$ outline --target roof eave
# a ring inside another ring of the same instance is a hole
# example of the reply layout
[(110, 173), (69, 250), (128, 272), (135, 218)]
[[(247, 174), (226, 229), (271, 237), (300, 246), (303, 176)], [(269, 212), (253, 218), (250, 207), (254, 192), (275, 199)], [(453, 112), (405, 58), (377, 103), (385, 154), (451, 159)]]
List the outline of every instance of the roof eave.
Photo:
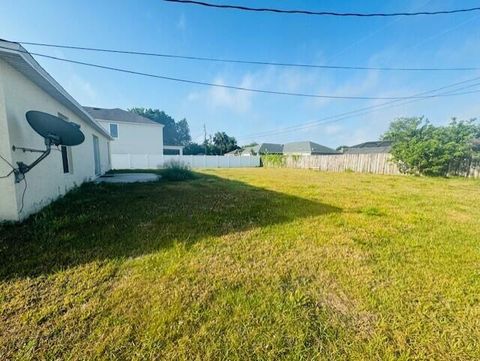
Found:
[[(3, 48), (0, 48), (0, 53), (6, 53), (14, 55), (19, 58), (38, 75), (52, 87), (55, 92), (63, 98), (65, 102), (69, 104), (69, 108), (78, 116), (90, 125), (109, 140), (114, 140), (106, 131), (103, 127), (98, 124), (94, 118), (90, 116), (76, 100), (44, 69), (40, 65), (28, 52), (28, 51), (19, 44), (0, 40), (0, 44)], [(45, 89), (44, 85), (36, 82), (35, 79), (30, 79), (46, 92), (49, 92), (49, 89)], [(7, 61), (9, 60), (5, 60), (11, 65), (13, 65)], [(17, 71), (22, 71), (16, 68)], [(61, 102), (58, 98), (57, 100)]]

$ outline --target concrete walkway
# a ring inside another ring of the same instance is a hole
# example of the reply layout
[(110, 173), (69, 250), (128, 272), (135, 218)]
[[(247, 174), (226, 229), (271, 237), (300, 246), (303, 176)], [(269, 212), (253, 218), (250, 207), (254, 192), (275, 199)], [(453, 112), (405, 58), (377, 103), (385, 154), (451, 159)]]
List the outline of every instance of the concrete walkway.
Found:
[(128, 183), (145, 182), (149, 182), (158, 181), (160, 178), (160, 176), (155, 174), (149, 173), (117, 173), (105, 175), (100, 177), (95, 180), (96, 183)]

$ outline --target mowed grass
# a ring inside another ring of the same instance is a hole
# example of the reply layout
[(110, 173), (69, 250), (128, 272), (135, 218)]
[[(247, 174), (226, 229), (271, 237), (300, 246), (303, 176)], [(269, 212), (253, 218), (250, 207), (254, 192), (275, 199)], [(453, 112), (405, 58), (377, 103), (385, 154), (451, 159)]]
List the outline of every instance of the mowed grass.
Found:
[(75, 360), (116, 359), (277, 360), (468, 359), (480, 359), (480, 182), (462, 179), (440, 179), (281, 169), (234, 169), (203, 171), (199, 177), (190, 181), (121, 185), (85, 185), (22, 224), (0, 227), (0, 359), (70, 359)]

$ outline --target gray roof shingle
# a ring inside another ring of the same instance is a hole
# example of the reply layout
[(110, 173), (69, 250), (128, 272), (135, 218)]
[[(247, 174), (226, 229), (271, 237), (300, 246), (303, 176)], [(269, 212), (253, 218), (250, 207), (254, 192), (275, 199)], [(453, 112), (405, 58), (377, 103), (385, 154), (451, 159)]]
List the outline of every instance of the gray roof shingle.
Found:
[(117, 122), (122, 122), (137, 123), (164, 126), (161, 124), (153, 121), (145, 117), (138, 115), (138, 114), (120, 109), (119, 108), (109, 109), (94, 107), (88, 107), (84, 106), (84, 109), (94, 118), (98, 120), (109, 120)]
[(392, 145), (392, 141), (369, 141), (371, 142), (366, 142), (355, 145), (344, 149), (344, 153), (356, 154), (377, 153), (386, 153), (390, 152)]
[(284, 144), (283, 149), (283, 154), (296, 154), (300, 153), (315, 154), (337, 154), (338, 152), (331, 148), (309, 141), (302, 141), (298, 142), (293, 142)]
[(236, 154), (244, 154), (242, 155), (251, 154), (282, 154), (283, 150), (283, 145), (281, 144), (269, 143), (262, 143), (255, 146), (251, 146), (245, 147), (239, 152)]
[(283, 151), (283, 146), (282, 144), (268, 143), (263, 143), (255, 147), (257, 152), (257, 153), (264, 154), (281, 154)]

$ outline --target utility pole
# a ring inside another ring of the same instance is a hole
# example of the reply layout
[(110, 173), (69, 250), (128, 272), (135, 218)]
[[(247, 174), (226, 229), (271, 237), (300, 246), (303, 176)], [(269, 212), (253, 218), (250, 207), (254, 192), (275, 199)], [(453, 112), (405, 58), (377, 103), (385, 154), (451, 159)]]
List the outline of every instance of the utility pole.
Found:
[(204, 152), (206, 156), (207, 154), (207, 138), (206, 127), (205, 122), (203, 126), (204, 134)]

